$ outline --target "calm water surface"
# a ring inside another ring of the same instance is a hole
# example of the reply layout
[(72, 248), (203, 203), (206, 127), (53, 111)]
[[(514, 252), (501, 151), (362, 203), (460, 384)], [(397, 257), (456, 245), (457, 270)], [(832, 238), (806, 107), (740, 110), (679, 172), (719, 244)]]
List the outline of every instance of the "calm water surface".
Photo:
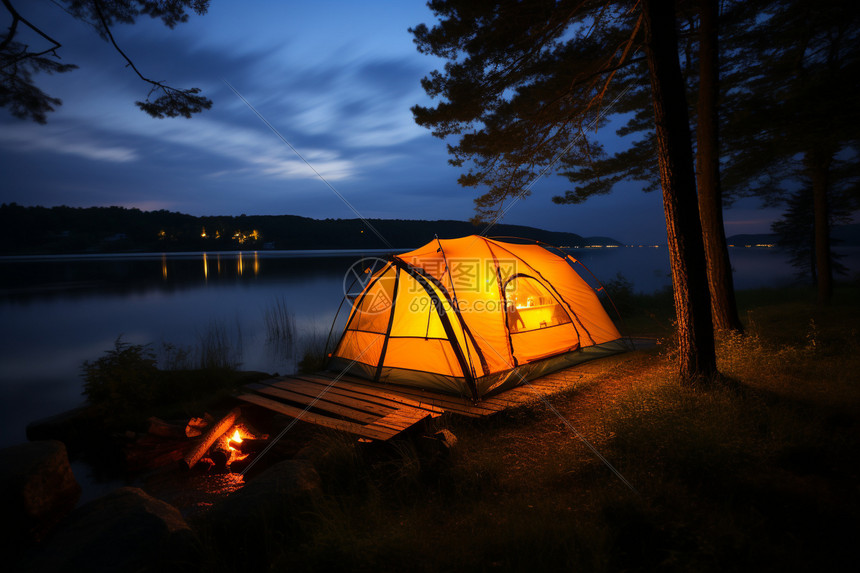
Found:
[[(286, 304), (294, 320), (299, 340), (326, 337), (343, 296), (344, 277), (357, 259), (379, 253), (266, 251), (257, 253), (197, 253), (96, 256), (15, 257), (0, 258), (0, 425), (0, 447), (25, 440), (26, 423), (81, 404), (81, 363), (94, 360), (111, 348), (118, 337), (133, 344), (152, 344), (157, 351), (166, 343), (191, 348), (214, 328), (225, 334), (241, 352), (242, 369), (287, 373), (295, 367), (295, 355), (266, 341), (265, 315), (278, 303)], [(571, 249), (600, 280), (607, 281), (622, 273), (638, 291), (652, 292), (670, 284), (666, 248)], [(792, 281), (793, 272), (781, 254), (769, 249), (731, 249), (737, 289), (782, 285)], [(860, 266), (860, 253), (855, 251), (842, 261), (856, 273)]]

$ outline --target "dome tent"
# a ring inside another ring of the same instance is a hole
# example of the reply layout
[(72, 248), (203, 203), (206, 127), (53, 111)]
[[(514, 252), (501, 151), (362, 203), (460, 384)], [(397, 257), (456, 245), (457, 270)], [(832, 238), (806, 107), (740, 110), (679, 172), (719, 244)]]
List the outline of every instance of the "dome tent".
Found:
[(489, 393), (583, 361), (629, 349), (592, 289), (572, 266), (578, 262), (560, 250), (537, 243), (521, 244), (473, 235), (457, 239), (435, 240), (411, 252), (390, 256), (381, 267), (369, 277), (363, 290), (356, 296), (342, 336), (330, 358), (329, 368), (377, 381), (419, 387), (467, 396), (475, 400)]

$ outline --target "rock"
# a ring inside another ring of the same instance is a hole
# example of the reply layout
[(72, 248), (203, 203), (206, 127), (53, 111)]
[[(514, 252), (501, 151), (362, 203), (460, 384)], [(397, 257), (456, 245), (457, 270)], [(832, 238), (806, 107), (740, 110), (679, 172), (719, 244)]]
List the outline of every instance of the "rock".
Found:
[(93, 440), (100, 438), (103, 430), (101, 420), (95, 415), (95, 411), (91, 406), (86, 405), (32, 422), (26, 428), (27, 439), (31, 441), (44, 440), (58, 440), (64, 443), (70, 451), (75, 452), (92, 444)]
[(430, 436), (422, 436), (416, 439), (416, 447), (422, 462), (422, 466), (429, 469), (433, 469), (441, 462), (448, 459), (457, 442), (457, 437), (449, 430), (443, 429)]
[(65, 446), (61, 442), (52, 440), (27, 443), (0, 449), (0, 507), (3, 507), (4, 521), (14, 525), (11, 535), (4, 536), (4, 542), (15, 548), (41, 538), (63, 517), (73, 509), (79, 498), (81, 491), (72, 471)]
[(123, 487), (76, 509), (38, 549), (33, 556), (22, 564), (22, 571), (46, 572), (86, 571), (90, 573), (110, 572), (185, 571), (198, 571), (202, 563), (196, 537), (176, 508), (147, 494), (139, 488)]
[(442, 429), (434, 434), (434, 438), (445, 444), (444, 445), (445, 449), (449, 451), (455, 447), (457, 443), (457, 438), (450, 430), (446, 429)]
[(319, 476), (311, 463), (304, 460), (286, 460), (272, 466), (249, 482), (241, 489), (218, 503), (209, 513), (214, 521), (222, 520), (231, 527), (238, 522), (247, 523), (273, 513), (277, 513), (299, 506), (305, 506), (321, 493), (321, 482)]
[(250, 481), (241, 489), (213, 506), (206, 516), (206, 523), (215, 542), (213, 546), (226, 548), (221, 560), (239, 565), (247, 570), (261, 570), (267, 568), (265, 561), (273, 536), (286, 534), (291, 537), (299, 536), (302, 528), (301, 519), (322, 493), (321, 481), (313, 465), (305, 460), (286, 460), (270, 467)]

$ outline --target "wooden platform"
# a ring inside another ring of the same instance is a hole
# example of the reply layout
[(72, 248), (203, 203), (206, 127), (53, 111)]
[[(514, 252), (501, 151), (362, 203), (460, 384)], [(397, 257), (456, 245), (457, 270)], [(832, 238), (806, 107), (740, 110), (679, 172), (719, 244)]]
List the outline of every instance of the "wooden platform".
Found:
[[(469, 399), (411, 387), (377, 383), (349, 375), (295, 375), (275, 378), (247, 386), (239, 399), (307, 422), (377, 440), (388, 440), (430, 418), (437, 417), (444, 412), (471, 417), (488, 416), (538, 400), (542, 397), (573, 388), (578, 383), (605, 370), (606, 358), (583, 363), (545, 375), (528, 383), (484, 398), (476, 404)], [(637, 350), (656, 346), (656, 338), (629, 338), (630, 345)]]
[(387, 440), (425, 420), (442, 414), (443, 410), (379, 388), (365, 388), (357, 390), (346, 380), (313, 375), (301, 375), (275, 378), (245, 387), (246, 393), (239, 395), (239, 399), (303, 421), (377, 440)]
[(425, 420), (436, 417), (446, 412), (472, 417), (486, 416), (536, 400), (541, 395), (548, 395), (570, 387), (581, 376), (564, 370), (540, 378), (525, 386), (517, 387), (487, 398), (476, 404), (468, 399), (410, 387), (376, 383), (352, 376), (299, 375), (279, 377), (245, 387), (245, 393), (238, 396), (240, 400), (317, 425), (377, 440), (387, 440)]

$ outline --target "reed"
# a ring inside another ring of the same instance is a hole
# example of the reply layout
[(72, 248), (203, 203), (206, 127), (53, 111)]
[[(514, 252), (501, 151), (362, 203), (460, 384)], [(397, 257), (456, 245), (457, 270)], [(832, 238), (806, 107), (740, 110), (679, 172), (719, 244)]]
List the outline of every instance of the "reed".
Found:
[(295, 319), (284, 298), (278, 298), (265, 309), (264, 314), (267, 342), (274, 343), (288, 347), (292, 346), (296, 333)]
[(233, 336), (225, 322), (212, 320), (206, 329), (198, 333), (197, 344), (194, 350), (197, 367), (206, 370), (220, 369), (237, 370), (241, 364), (241, 358), (243, 350), (243, 344), (241, 328), (237, 320)]
[(328, 359), (326, 346), (327, 338), (322, 332), (316, 329), (313, 329), (308, 332), (304, 333), (297, 347), (297, 357), (300, 356), (296, 367), (298, 372), (303, 373), (312, 373), (321, 371), (325, 369)]

